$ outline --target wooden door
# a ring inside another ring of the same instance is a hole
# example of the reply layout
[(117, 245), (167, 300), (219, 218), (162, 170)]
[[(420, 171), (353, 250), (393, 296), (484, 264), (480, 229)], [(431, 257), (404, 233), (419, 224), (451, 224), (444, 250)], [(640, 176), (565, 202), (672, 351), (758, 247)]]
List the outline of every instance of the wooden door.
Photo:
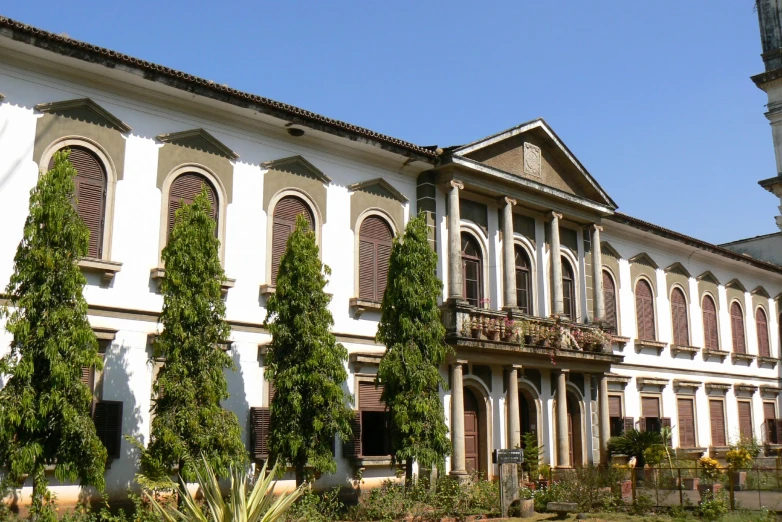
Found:
[(573, 422), (572, 417), (569, 412), (567, 416), (568, 424), (568, 428), (569, 450), (569, 465), (573, 465), (575, 461), (574, 458), (575, 457), (574, 452), (575, 450), (573, 432)]
[(465, 443), (465, 465), (467, 472), (478, 471), (482, 471), (479, 455), (480, 442), (479, 410), (478, 403), (474, 395), (469, 389), (464, 388), (464, 421), (465, 429), (464, 433)]

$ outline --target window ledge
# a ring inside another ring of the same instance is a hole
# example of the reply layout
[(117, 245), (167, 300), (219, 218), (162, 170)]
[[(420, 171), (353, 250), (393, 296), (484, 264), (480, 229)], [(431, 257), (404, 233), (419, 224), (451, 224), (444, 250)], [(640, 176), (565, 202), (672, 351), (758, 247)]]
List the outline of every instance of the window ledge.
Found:
[(616, 344), (623, 348), (626, 344), (630, 342), (631, 338), (615, 335), (611, 335), (611, 339), (612, 343)]
[(690, 355), (693, 359), (696, 354), (700, 351), (699, 348), (690, 346), (679, 345), (671, 345), (671, 353), (675, 356), (680, 353), (684, 353)]
[(675, 449), (677, 453), (689, 456), (700, 455), (705, 454), (708, 450), (708, 448), (702, 447), (679, 447)]
[(100, 341), (114, 341), (118, 330), (111, 328), (103, 327), (99, 327), (93, 326), (92, 329), (96, 337)]
[(122, 263), (94, 258), (80, 258), (77, 264), (83, 271), (101, 274), (102, 283), (106, 285), (110, 284), (114, 278), (115, 274), (121, 270)]
[(711, 357), (719, 357), (723, 362), (729, 354), (729, 352), (722, 350), (703, 349), (702, 353), (705, 360)]
[(382, 312), (382, 304), (379, 302), (361, 299), (362, 298), (351, 298), (349, 303), (351, 308), (354, 312), (356, 318), (358, 319), (363, 313), (368, 312)]
[(746, 354), (733, 353), (731, 356), (732, 362), (735, 363), (739, 361), (750, 363), (756, 359), (756, 355)]
[(778, 360), (777, 358), (766, 356), (760, 356), (757, 358), (759, 366), (760, 365), (769, 365), (773, 368), (777, 366)]
[[(165, 268), (161, 267), (157, 267), (150, 270), (150, 277), (159, 283), (165, 275)], [(225, 296), (228, 292), (228, 290), (234, 287), (236, 280), (230, 278), (226, 278), (221, 284), (221, 293)]]
[(657, 355), (660, 355), (664, 349), (667, 343), (659, 341), (651, 340), (634, 339), (634, 345), (637, 352), (644, 348), (649, 348), (657, 350)]
[(358, 466), (363, 468), (370, 467), (386, 467), (394, 465), (392, 458), (389, 454), (388, 456), (367, 456), (359, 457), (354, 459), (354, 463)]
[(276, 286), (267, 284), (265, 284), (260, 286), (260, 295), (261, 295), (268, 298), (271, 295), (276, 293)]

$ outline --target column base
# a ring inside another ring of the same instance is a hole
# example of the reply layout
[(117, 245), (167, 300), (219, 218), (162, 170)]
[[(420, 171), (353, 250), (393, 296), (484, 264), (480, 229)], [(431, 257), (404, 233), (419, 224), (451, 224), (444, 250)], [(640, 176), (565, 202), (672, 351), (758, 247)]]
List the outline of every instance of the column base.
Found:
[(447, 304), (461, 306), (469, 306), (469, 305), (468, 301), (461, 297), (450, 297), (444, 302)]
[(463, 483), (469, 481), (470, 477), (469, 473), (465, 470), (453, 470), (449, 472), (449, 475), (457, 480), (458, 482)]

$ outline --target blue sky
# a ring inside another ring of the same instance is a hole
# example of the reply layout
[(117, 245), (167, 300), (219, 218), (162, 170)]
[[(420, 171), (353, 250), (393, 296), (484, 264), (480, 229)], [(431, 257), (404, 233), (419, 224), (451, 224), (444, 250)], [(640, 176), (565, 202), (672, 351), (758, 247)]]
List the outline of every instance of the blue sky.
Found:
[(475, 2), (415, 1), (248, 2), (70, 1), (66, 10), (61, 2), (28, 0), (6, 3), (0, 13), (30, 24), (165, 65), (423, 145), (463, 144), (537, 117), (544, 117), (625, 213), (715, 243), (776, 231), (777, 199), (755, 183), (776, 174), (770, 128), (764, 116), (766, 97), (748, 78), (763, 71), (757, 17), (751, 0), (712, 0), (708, 2), (592, 0), (588, 2), (544, 1)]

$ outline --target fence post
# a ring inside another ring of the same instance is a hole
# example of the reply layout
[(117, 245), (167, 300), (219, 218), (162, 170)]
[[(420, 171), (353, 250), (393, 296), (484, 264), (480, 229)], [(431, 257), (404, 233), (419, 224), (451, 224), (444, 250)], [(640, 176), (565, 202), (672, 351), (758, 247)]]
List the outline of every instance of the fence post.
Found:
[(679, 497), (680, 503), (680, 507), (683, 507), (683, 487), (681, 473), (681, 468), (677, 468), (678, 480)]
[(729, 489), (730, 507), (731, 511), (735, 511), (734, 483), (733, 474), (733, 473), (729, 471), (728, 473), (729, 475)]
[(758, 496), (758, 500), (759, 504), (758, 509), (762, 508), (761, 489), (760, 472), (760, 468), (758, 467), (756, 468), (757, 472), (757, 480)]
[(631, 468), (631, 476), (632, 498), (632, 505), (635, 506), (636, 504), (636, 470), (635, 468)]

